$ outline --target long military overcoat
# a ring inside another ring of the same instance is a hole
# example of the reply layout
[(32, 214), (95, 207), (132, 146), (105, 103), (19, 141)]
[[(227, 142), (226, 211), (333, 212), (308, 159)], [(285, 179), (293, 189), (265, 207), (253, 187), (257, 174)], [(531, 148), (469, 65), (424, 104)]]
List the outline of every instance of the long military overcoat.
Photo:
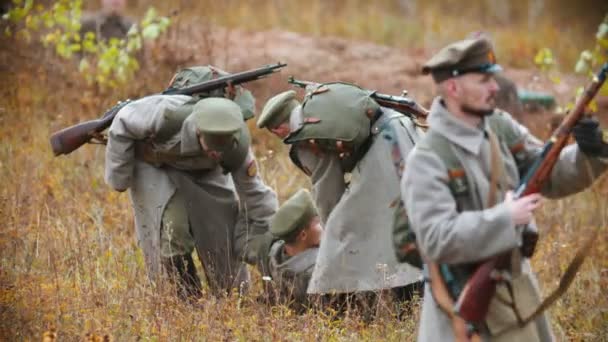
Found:
[[(172, 135), (166, 136), (166, 131), (173, 132), (167, 127), (176, 125), (169, 118), (193, 98), (181, 95), (154, 95), (136, 101), (124, 107), (116, 116), (109, 130), (109, 137), (106, 152), (106, 182), (116, 190), (128, 189), (135, 216), (135, 222), (138, 242), (144, 253), (146, 265), (150, 277), (154, 279), (160, 272), (160, 235), (162, 214), (171, 196), (179, 189), (188, 201), (188, 216), (198, 252), (213, 290), (230, 287), (233, 279), (243, 268), (240, 255), (246, 241), (241, 243), (238, 249), (234, 247), (235, 229), (245, 238), (250, 230), (266, 231), (277, 206), (276, 196), (272, 190), (264, 185), (256, 170), (254, 158), (250, 150), (242, 165), (228, 173), (204, 153), (199, 144), (196, 124), (187, 118)], [(137, 145), (145, 142), (152, 145), (155, 151), (172, 156), (172, 160), (158, 165), (142, 160), (136, 151)]]
[[(326, 161), (322, 155), (317, 166), (311, 166), (314, 189), (336, 188), (337, 183), (344, 189), (335, 205), (330, 211), (326, 220), (317, 260), (308, 289), (310, 294), (348, 293), (358, 291), (371, 291), (408, 285), (420, 279), (420, 272), (415, 268), (397, 262), (392, 244), (392, 230), (394, 211), (400, 197), (399, 181), (395, 164), (396, 160), (391, 154), (399, 153), (398, 159), (407, 155), (419, 138), (421, 132), (408, 117), (389, 109), (383, 108), (383, 113), (371, 128), (373, 140), (369, 149), (352, 171), (349, 184), (345, 186), (344, 173), (336, 161), (337, 155), (330, 156)], [(395, 152), (393, 141), (397, 142), (400, 152)], [(322, 200), (316, 193), (315, 199), (323, 204)], [(329, 203), (334, 200), (330, 196)]]
[[(538, 284), (527, 259), (520, 257), (521, 227), (516, 228), (512, 220), (508, 205), (503, 201), (506, 191), (514, 189), (519, 183), (521, 174), (526, 171), (541, 150), (541, 143), (506, 113), (497, 111), (492, 115), (503, 115), (503, 134), (495, 134), (500, 137), (509, 136), (515, 145), (508, 146), (502, 138), (500, 142), (501, 159), (504, 163), (506, 187), (498, 189), (498, 204), (488, 209), (487, 203), (489, 188), (491, 152), (487, 133), (490, 129), (487, 118), (481, 127), (469, 127), (447, 111), (439, 97), (432, 104), (429, 120), (430, 130), (409, 155), (407, 160), (402, 185), (403, 198), (411, 225), (416, 234), (420, 250), (430, 260), (457, 268), (487, 259), (488, 257), (511, 251), (514, 257), (511, 269), (514, 279), (515, 299), (524, 316), (532, 311), (539, 300)], [(563, 150), (547, 184), (542, 190), (543, 195), (552, 198), (568, 195), (582, 190), (607, 168), (599, 159), (585, 157), (574, 144)], [(548, 341), (554, 339), (546, 316), (542, 316), (522, 329), (512, 329), (499, 336), (491, 336), (515, 323), (515, 317), (511, 309), (497, 300), (494, 296), (482, 333), (485, 339), (495, 341)], [(419, 341), (454, 341), (449, 320), (433, 299), (427, 282), (425, 292), (418, 337)], [(452, 151), (462, 165), (468, 186), (468, 193), (456, 199), (449, 186), (448, 170), (444, 162), (430, 145), (429, 134), (438, 134), (446, 138)], [(505, 286), (501, 285), (496, 292), (509, 299)]]

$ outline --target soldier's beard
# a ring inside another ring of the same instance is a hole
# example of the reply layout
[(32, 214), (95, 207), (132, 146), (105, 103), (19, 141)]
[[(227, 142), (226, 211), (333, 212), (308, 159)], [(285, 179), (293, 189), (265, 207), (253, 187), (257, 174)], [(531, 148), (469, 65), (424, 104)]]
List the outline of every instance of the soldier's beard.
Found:
[(494, 112), (495, 108), (495, 100), (494, 96), (490, 96), (490, 97), (487, 102), (488, 102), (488, 108), (475, 108), (465, 103), (461, 104), (460, 107), (462, 112), (475, 116), (480, 117), (484, 117), (490, 115)]
[(494, 111), (495, 108), (493, 107), (489, 109), (477, 109), (469, 106), (465, 104), (464, 104), (462, 105), (461, 106), (461, 111), (465, 113), (470, 114), (474, 116), (483, 117), (491, 115)]

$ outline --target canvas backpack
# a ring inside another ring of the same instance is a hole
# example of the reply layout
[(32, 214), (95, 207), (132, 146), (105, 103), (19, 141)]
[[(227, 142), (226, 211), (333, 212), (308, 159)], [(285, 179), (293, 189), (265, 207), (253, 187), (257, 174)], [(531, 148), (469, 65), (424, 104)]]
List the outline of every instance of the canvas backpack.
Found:
[(300, 126), (285, 139), (285, 143), (305, 146), (315, 152), (334, 152), (338, 154), (345, 172), (350, 172), (365, 153), (371, 144), (370, 131), (372, 124), (382, 113), (378, 104), (370, 97), (371, 92), (352, 84), (338, 82), (321, 84), (310, 91), (306, 96), (302, 104)]

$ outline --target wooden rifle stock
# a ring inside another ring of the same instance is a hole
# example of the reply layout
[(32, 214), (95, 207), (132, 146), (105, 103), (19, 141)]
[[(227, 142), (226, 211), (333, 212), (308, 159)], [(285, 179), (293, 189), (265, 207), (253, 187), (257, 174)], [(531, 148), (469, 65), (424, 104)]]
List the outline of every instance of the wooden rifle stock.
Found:
[[(100, 134), (104, 130), (110, 126), (117, 113), (132, 100), (126, 100), (119, 103), (109, 110), (99, 119), (83, 122), (76, 125), (65, 128), (52, 134), (50, 140), (51, 147), (55, 156), (63, 154), (69, 154), (84, 144), (89, 142)], [(279, 69), (284, 67), (288, 64), (282, 63), (274, 63), (258, 68), (224, 76), (199, 83), (188, 87), (180, 88), (169, 88), (162, 92), (163, 95), (190, 95), (210, 92), (214, 90), (223, 88), (229, 85), (236, 85), (260, 79), (275, 72)]]
[[(551, 172), (559, 158), (560, 153), (567, 143), (572, 129), (583, 116), (588, 105), (595, 96), (605, 81), (608, 73), (608, 63), (605, 63), (578, 101), (572, 111), (565, 117), (560, 125), (554, 132), (549, 140), (545, 143), (540, 156), (523, 178), (520, 185), (514, 194), (515, 198), (539, 192), (550, 177)], [(480, 264), (467, 282), (463, 290), (458, 296), (456, 307), (458, 314), (468, 322), (477, 323), (484, 321), (488, 311), (490, 303), (495, 292), (497, 283), (502, 280), (500, 270), (507, 268), (510, 262), (510, 252), (489, 259)]]
[(55, 156), (63, 154), (69, 154), (91, 140), (98, 134), (110, 126), (116, 114), (125, 106), (132, 101), (127, 99), (126, 101), (120, 102), (109, 110), (99, 119), (83, 122), (63, 129), (52, 134), (50, 140), (52, 150)]

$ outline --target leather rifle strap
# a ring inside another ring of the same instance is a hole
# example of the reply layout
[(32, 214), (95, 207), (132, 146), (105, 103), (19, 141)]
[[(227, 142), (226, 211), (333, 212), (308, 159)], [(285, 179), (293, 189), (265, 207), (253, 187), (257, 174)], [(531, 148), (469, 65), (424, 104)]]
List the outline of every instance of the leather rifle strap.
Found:
[(560, 279), (558, 287), (542, 301), (532, 314), (512, 326), (509, 326), (494, 335), (498, 336), (514, 328), (523, 327), (538, 317), (566, 292), (593, 246), (600, 229), (598, 226), (587, 239), (583, 246), (578, 249), (574, 257), (567, 267), (566, 270)]
[(455, 305), (454, 301), (450, 294), (446, 284), (441, 274), (438, 263), (424, 259), (429, 273), (431, 293), (435, 301), (440, 308), (447, 315), (451, 322), (453, 334), (456, 342), (480, 342), (481, 340), (480, 336), (475, 332), (470, 331), (466, 321), (455, 313), (454, 309)]
[(488, 194), (487, 208), (493, 207), (497, 202), (497, 195), (499, 184), (499, 182), (503, 183), (504, 167), (502, 159), (498, 140), (494, 132), (487, 130), (488, 135), (490, 144), (491, 163), (490, 178), (490, 186)]

